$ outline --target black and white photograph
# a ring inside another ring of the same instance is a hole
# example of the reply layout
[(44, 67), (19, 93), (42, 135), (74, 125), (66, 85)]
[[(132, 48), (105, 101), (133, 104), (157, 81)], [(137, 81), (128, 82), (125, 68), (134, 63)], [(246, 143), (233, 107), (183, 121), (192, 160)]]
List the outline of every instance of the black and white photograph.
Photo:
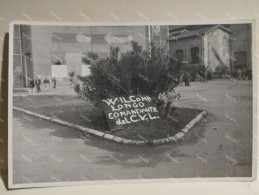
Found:
[(255, 74), (253, 21), (237, 21), (232, 22), (190, 23), (80, 23), (14, 22), (10, 25), (9, 46), (9, 103), (8, 158), (9, 188), (18, 188), (73, 185), (86, 185), (104, 183), (151, 182), (155, 181), (168, 182), (195, 181), (252, 181), (256, 179), (256, 80)]

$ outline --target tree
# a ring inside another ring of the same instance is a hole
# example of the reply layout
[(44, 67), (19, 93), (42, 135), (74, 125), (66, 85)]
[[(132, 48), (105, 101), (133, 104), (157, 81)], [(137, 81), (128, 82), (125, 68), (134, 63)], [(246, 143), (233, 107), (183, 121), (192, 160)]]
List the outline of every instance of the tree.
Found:
[(132, 49), (121, 55), (118, 47), (111, 47), (108, 57), (103, 58), (99, 58), (97, 54), (89, 53), (88, 57), (90, 65), (91, 74), (88, 76), (75, 75), (74, 73), (70, 73), (70, 81), (72, 86), (79, 96), (89, 101), (93, 102), (95, 106), (100, 106), (101, 99), (103, 99), (121, 96), (138, 95), (148, 95), (152, 96), (163, 114), (167, 114), (170, 113), (173, 107), (173, 102), (177, 95), (174, 92), (174, 88), (177, 86), (179, 77), (182, 73), (182, 63), (167, 52), (160, 48), (156, 48), (152, 43), (149, 49), (144, 49), (136, 42), (132, 42)]

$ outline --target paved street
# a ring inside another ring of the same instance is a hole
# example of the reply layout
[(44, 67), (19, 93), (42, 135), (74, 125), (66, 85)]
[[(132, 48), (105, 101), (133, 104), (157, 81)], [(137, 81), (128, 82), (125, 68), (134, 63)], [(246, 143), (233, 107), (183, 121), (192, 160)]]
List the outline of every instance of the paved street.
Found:
[(181, 143), (157, 146), (140, 146), (142, 147), (121, 145), (98, 138), (90, 136), (82, 136), (80, 131), (62, 126), (24, 114), (14, 110), (13, 150), (14, 178), (14, 184), (22, 183), (39, 182), (74, 181), (93, 180), (170, 178), (185, 177), (238, 177), (251, 176), (252, 146), (252, 81), (235, 81), (231, 80), (225, 81), (221, 81), (213, 81), (206, 84), (202, 83), (191, 83), (191, 87), (179, 87), (175, 90), (181, 93), (181, 99), (175, 104), (180, 107), (184, 107), (202, 109), (208, 111), (208, 117), (193, 128)]

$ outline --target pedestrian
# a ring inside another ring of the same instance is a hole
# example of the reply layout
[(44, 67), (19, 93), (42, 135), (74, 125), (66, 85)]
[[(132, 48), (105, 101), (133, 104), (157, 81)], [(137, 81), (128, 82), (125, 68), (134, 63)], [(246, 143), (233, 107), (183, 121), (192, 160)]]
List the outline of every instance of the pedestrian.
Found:
[(32, 78), (31, 77), (29, 81), (30, 89), (30, 94), (34, 95), (32, 94), (34, 94), (34, 90), (35, 86), (34, 79)]
[(207, 80), (212, 80), (212, 71), (209, 69), (208, 68), (207, 75)]
[(56, 77), (55, 76), (52, 78), (53, 88), (56, 88)]
[(45, 92), (47, 92), (49, 89), (50, 82), (48, 78), (46, 77), (43, 82), (44, 88), (45, 88)]
[(184, 86), (187, 86), (187, 76), (185, 71), (183, 75)]
[(237, 70), (238, 76), (238, 80), (241, 80), (242, 74), (242, 70), (240, 69)]
[(185, 72), (183, 78), (185, 85), (186, 86), (190, 86), (190, 73), (189, 72)]
[(208, 73), (206, 69), (204, 72), (204, 81), (206, 84), (207, 81)]
[(252, 71), (251, 70), (247, 68), (245, 73), (247, 80), (251, 80), (252, 78)]
[(190, 86), (191, 76), (192, 75), (188, 72), (186, 72), (187, 76), (186, 78), (187, 80), (187, 86)]
[(41, 92), (41, 87), (40, 89), (41, 85), (41, 81), (38, 76), (37, 78), (36, 76), (35, 84), (37, 89), (37, 93)]
[(185, 81), (183, 81), (184, 75), (185, 74), (181, 74), (179, 78), (179, 86), (183, 86), (183, 82)]

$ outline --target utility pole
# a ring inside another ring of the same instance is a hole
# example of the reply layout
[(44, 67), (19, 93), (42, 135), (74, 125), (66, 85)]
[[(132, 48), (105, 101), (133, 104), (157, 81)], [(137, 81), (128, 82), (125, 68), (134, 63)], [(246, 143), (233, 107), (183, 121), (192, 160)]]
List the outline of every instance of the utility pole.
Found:
[(28, 79), (27, 66), (27, 56), (23, 54), (25, 63), (24, 65), (25, 71), (25, 84), (27, 88), (28, 85)]

